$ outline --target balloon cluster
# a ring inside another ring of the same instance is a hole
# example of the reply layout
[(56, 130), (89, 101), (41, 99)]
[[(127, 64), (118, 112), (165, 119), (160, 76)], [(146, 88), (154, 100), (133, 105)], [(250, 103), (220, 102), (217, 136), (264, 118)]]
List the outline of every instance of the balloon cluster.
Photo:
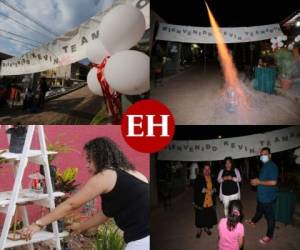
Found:
[[(285, 46), (284, 41), (287, 41), (287, 37), (286, 35), (282, 35), (284, 36), (275, 37), (270, 40), (272, 45), (273, 46), (271, 46), (273, 50), (280, 48), (283, 48), (281, 47)], [(296, 43), (300, 42), (300, 35), (297, 35), (294, 40), (294, 41), (288, 44), (287, 47), (290, 51), (291, 50), (294, 48), (295, 43)]]
[(284, 41), (288, 41), (286, 40), (288, 39), (286, 35), (282, 35), (284, 36), (280, 36), (272, 38), (271, 38), (270, 42), (271, 41), (272, 46), (271, 46), (273, 50), (277, 48), (280, 48), (284, 46)]
[(92, 93), (96, 95), (100, 95), (105, 97), (103, 81), (107, 82), (110, 89), (119, 93), (129, 95), (135, 95), (142, 94), (150, 90), (149, 72), (150, 68), (150, 57), (141, 52), (129, 49), (133, 47), (140, 41), (144, 34), (146, 25), (144, 16), (141, 11), (134, 7), (129, 5), (119, 5), (107, 13), (103, 18), (99, 28), (100, 39), (95, 40), (90, 43), (86, 51), (88, 59), (96, 66), (92, 68), (88, 74), (87, 79), (88, 86)]
[(296, 155), (295, 163), (300, 165), (300, 148), (297, 148), (294, 152), (295, 157)]
[(300, 41), (300, 35), (297, 35), (294, 40), (296, 43)]

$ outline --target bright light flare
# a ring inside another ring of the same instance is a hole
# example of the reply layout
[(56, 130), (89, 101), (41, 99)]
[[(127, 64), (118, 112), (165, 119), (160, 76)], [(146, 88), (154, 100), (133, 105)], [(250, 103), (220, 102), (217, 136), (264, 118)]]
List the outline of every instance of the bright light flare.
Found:
[(240, 105), (241, 104), (245, 104), (247, 103), (246, 98), (240, 85), (238, 74), (237, 70), (234, 64), (233, 59), (227, 47), (224, 39), (220, 30), (219, 26), (210, 9), (206, 2), (205, 2), (207, 9), (209, 18), (212, 28), (213, 32), (216, 42), (219, 57), (225, 80), (225, 89), (232, 89), (237, 93)]

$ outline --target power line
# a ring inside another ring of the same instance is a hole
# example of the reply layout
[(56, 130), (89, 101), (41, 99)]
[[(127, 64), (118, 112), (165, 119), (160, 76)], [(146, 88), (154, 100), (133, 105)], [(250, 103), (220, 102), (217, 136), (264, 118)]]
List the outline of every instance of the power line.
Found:
[(32, 47), (37, 48), (37, 46), (30, 43), (25, 42), (14, 38), (2, 35), (1, 34), (0, 38), (4, 38), (10, 40), (18, 42), (23, 44), (28, 45)]
[(58, 34), (57, 34), (37, 20), (24, 13), (20, 10), (13, 6), (6, 2), (8, 1), (4, 0), (0, 0), (1, 4), (2, 3), (13, 10), (18, 13), (24, 17), (28, 19), (40, 27), (52, 34), (56, 36), (58, 36)]
[(0, 28), (0, 32), (3, 32), (17, 37), (27, 40), (31, 41), (36, 43), (43, 44), (43, 43), (32, 39), (24, 36), (22, 35), (17, 34), (12, 32), (1, 29)]
[(53, 38), (48, 35), (44, 33), (41, 33), (41, 32), (34, 29), (26, 25), (11, 17), (10, 16), (0, 12), (0, 16), (3, 16), (9, 19), (10, 19), (16, 23), (23, 26), (24, 27), (31, 30), (32, 31), (37, 33), (43, 36), (47, 36), (49, 38)]

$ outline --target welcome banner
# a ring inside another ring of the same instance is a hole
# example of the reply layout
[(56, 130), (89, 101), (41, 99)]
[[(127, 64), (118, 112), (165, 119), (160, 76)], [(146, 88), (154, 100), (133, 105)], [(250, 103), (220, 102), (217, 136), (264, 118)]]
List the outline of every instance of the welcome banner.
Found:
[[(261, 148), (265, 147), (269, 147), (273, 153), (279, 152), (295, 148), (300, 147), (300, 126), (296, 126), (261, 134), (253, 134), (253, 135), (237, 137), (221, 139), (186, 141), (174, 141), (166, 148), (158, 154), (158, 160), (179, 161), (210, 161), (223, 160), (225, 157), (230, 156), (235, 159), (251, 157), (259, 155)], [(201, 126), (198, 130), (201, 131)]]
[[(111, 8), (104, 11), (101, 11), (95, 16), (91, 18), (86, 22), (82, 24), (78, 27), (68, 32), (51, 42), (29, 52), (18, 58), (12, 58), (1, 62), (0, 75), (14, 75), (29, 74), (43, 71), (54, 68), (58, 66), (68, 65), (79, 61), (86, 58), (86, 49), (88, 44), (92, 41), (100, 38), (101, 34), (99, 34), (99, 25), (103, 17)], [(121, 4), (129, 4), (135, 6), (143, 12), (146, 21), (147, 29), (150, 27), (150, 0), (117, 0), (113, 3), (112, 8)]]
[[(206, 27), (200, 27), (184, 26), (162, 23), (160, 23), (156, 39), (159, 40), (179, 42), (187, 43), (212, 44), (216, 43), (213, 33), (212, 28)], [(284, 35), (279, 25), (280, 24), (273, 24), (269, 25), (258, 26), (248, 27), (239, 27), (219, 28), (222, 34), (226, 43), (233, 43), (252, 42), (271, 39), (271, 38)]]

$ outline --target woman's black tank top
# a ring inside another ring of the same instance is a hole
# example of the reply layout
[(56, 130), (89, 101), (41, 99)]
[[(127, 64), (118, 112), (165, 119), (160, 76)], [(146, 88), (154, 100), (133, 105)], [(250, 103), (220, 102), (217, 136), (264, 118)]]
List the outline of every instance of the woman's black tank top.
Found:
[(117, 176), (116, 184), (111, 192), (101, 195), (102, 201), (102, 208), (103, 212), (107, 217), (114, 218), (117, 225), (124, 233), (124, 239), (126, 243), (133, 241), (139, 240), (149, 235), (150, 228), (150, 224), (149, 220), (150, 216), (150, 203), (149, 184), (144, 182), (141, 180), (121, 169), (115, 169)]

